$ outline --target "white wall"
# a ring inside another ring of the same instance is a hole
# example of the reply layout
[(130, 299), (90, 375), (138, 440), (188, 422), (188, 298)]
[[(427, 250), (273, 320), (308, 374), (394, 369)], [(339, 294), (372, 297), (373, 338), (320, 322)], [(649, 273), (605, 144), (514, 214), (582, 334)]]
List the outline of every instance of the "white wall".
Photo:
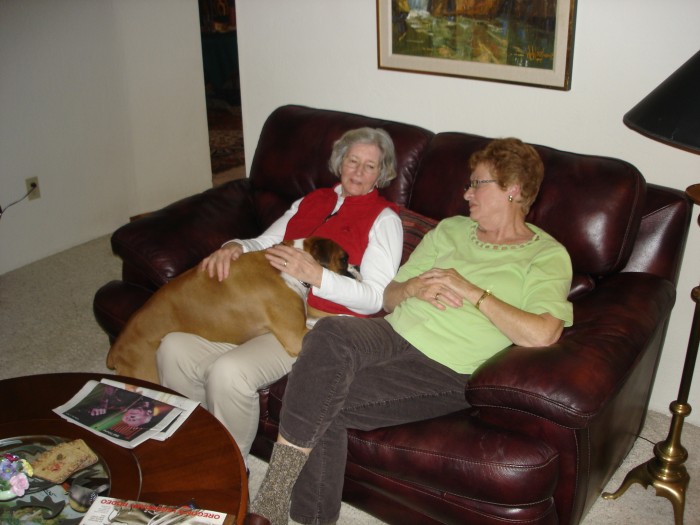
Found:
[(133, 215), (155, 209), (211, 186), (211, 179), (197, 0), (0, 0), (0, 205), (4, 207), (25, 193), (25, 178), (39, 176), (41, 199), (22, 202), (8, 209), (0, 221), (0, 269), (2, 273), (113, 231)]
[[(700, 156), (654, 142), (626, 128), (621, 116), (700, 48), (700, 32), (696, 29), (700, 14), (700, 3), (696, 0), (584, 0), (578, 1), (572, 87), (568, 92), (482, 81), (387, 71), (377, 69), (376, 14), (375, 0), (268, 0), (237, 0), (237, 11), (246, 157), (251, 160), (264, 119), (278, 106), (291, 103), (348, 111), (417, 124), (434, 131), (463, 131), (490, 136), (516, 135), (527, 141), (572, 151), (618, 157), (637, 165), (648, 181), (681, 189), (700, 181)], [(678, 295), (652, 397), (651, 408), (666, 413), (670, 402), (676, 399), (694, 304), (688, 295), (700, 277), (696, 264), (700, 255), (700, 229), (694, 220), (678, 288)], [(697, 409), (687, 420), (700, 425), (700, 376), (692, 389), (690, 403)]]

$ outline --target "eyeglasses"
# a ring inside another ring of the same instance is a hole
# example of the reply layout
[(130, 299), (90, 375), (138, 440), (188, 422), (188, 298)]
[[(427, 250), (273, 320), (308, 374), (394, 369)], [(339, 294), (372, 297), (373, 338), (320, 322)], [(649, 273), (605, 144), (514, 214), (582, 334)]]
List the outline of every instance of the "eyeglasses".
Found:
[(474, 179), (476, 180), (471, 180), (464, 188), (465, 192), (469, 190), (470, 188), (474, 189), (478, 189), (481, 185), (489, 183), (495, 183), (499, 181), (493, 179), (489, 180), (478, 180)]

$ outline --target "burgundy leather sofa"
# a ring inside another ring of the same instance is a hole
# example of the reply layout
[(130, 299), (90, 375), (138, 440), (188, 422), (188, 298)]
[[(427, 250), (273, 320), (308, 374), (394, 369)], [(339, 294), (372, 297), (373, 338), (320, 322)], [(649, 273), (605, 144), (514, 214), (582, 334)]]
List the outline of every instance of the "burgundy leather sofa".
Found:
[[(546, 348), (506, 348), (481, 366), (464, 387), (470, 410), (418, 423), (350, 434), (344, 500), (390, 523), (512, 524), (578, 524), (632, 446), (642, 427), (669, 318), (676, 296), (676, 284), (691, 216), (691, 204), (680, 191), (647, 183), (635, 167), (618, 159), (566, 152), (535, 145), (544, 160), (546, 174), (540, 194), (527, 219), (554, 235), (570, 251), (575, 275), (571, 291), (575, 320), (556, 344)], [(463, 196), (470, 154), (485, 145), (487, 138), (463, 133), (434, 133), (416, 126), (346, 113), (288, 105), (273, 112), (265, 124), (247, 177), (184, 199), (118, 229), (111, 238), (114, 252), (123, 259), (123, 279), (106, 284), (95, 294), (94, 311), (98, 322), (113, 339), (131, 314), (163, 283), (198, 262), (228, 238), (256, 236), (298, 198), (316, 188), (335, 183), (326, 166), (333, 141), (347, 129), (363, 126), (383, 127), (391, 134), (397, 147), (399, 177), (382, 193), (400, 205), (406, 234), (405, 257), (439, 218), (470, 213)], [(286, 379), (262, 392), (260, 426), (253, 453), (267, 458), (274, 440)]]

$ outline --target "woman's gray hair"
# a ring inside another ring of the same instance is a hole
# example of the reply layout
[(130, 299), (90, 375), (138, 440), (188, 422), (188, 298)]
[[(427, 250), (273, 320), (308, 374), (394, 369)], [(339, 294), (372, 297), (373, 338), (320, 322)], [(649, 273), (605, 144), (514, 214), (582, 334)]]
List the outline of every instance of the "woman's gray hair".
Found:
[(329, 162), (329, 168), (339, 179), (341, 174), (341, 169), (343, 161), (350, 147), (357, 143), (366, 144), (375, 144), (379, 149), (381, 154), (380, 163), (380, 173), (376, 183), (377, 187), (381, 188), (386, 186), (397, 176), (396, 169), (396, 158), (394, 145), (390, 136), (384, 129), (364, 127), (347, 131), (334, 143), (333, 148)]

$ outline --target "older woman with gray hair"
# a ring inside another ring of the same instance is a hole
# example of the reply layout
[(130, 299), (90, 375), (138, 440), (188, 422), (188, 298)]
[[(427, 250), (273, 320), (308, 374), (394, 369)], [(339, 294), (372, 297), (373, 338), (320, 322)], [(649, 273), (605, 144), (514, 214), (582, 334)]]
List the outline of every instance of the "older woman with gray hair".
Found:
[[(307, 302), (309, 306), (327, 314), (367, 317), (381, 310), (384, 289), (396, 274), (401, 258), (403, 239), (402, 226), (394, 205), (379, 195), (377, 188), (386, 186), (396, 177), (394, 145), (388, 133), (381, 129), (361, 128), (348, 131), (335, 142), (329, 161), (329, 169), (341, 180), (334, 187), (315, 190), (296, 202), (258, 238), (244, 240), (232, 239), (202, 261), (200, 268), (212, 278), (222, 280), (228, 275), (230, 267), (244, 252), (265, 250), (267, 259), (273, 267), (311, 286)], [(288, 355), (273, 334), (265, 334), (238, 346), (226, 343), (209, 341), (193, 334), (171, 333), (163, 339), (157, 353), (159, 376), (162, 384), (200, 402), (224, 424), (235, 439), (244, 457), (248, 455), (258, 427), (259, 411), (258, 390), (270, 385), (288, 373), (296, 359)], [(333, 239), (348, 252), (349, 263), (360, 267), (361, 282), (326, 270), (305, 251), (278, 243), (284, 240), (305, 238), (313, 235)]]

